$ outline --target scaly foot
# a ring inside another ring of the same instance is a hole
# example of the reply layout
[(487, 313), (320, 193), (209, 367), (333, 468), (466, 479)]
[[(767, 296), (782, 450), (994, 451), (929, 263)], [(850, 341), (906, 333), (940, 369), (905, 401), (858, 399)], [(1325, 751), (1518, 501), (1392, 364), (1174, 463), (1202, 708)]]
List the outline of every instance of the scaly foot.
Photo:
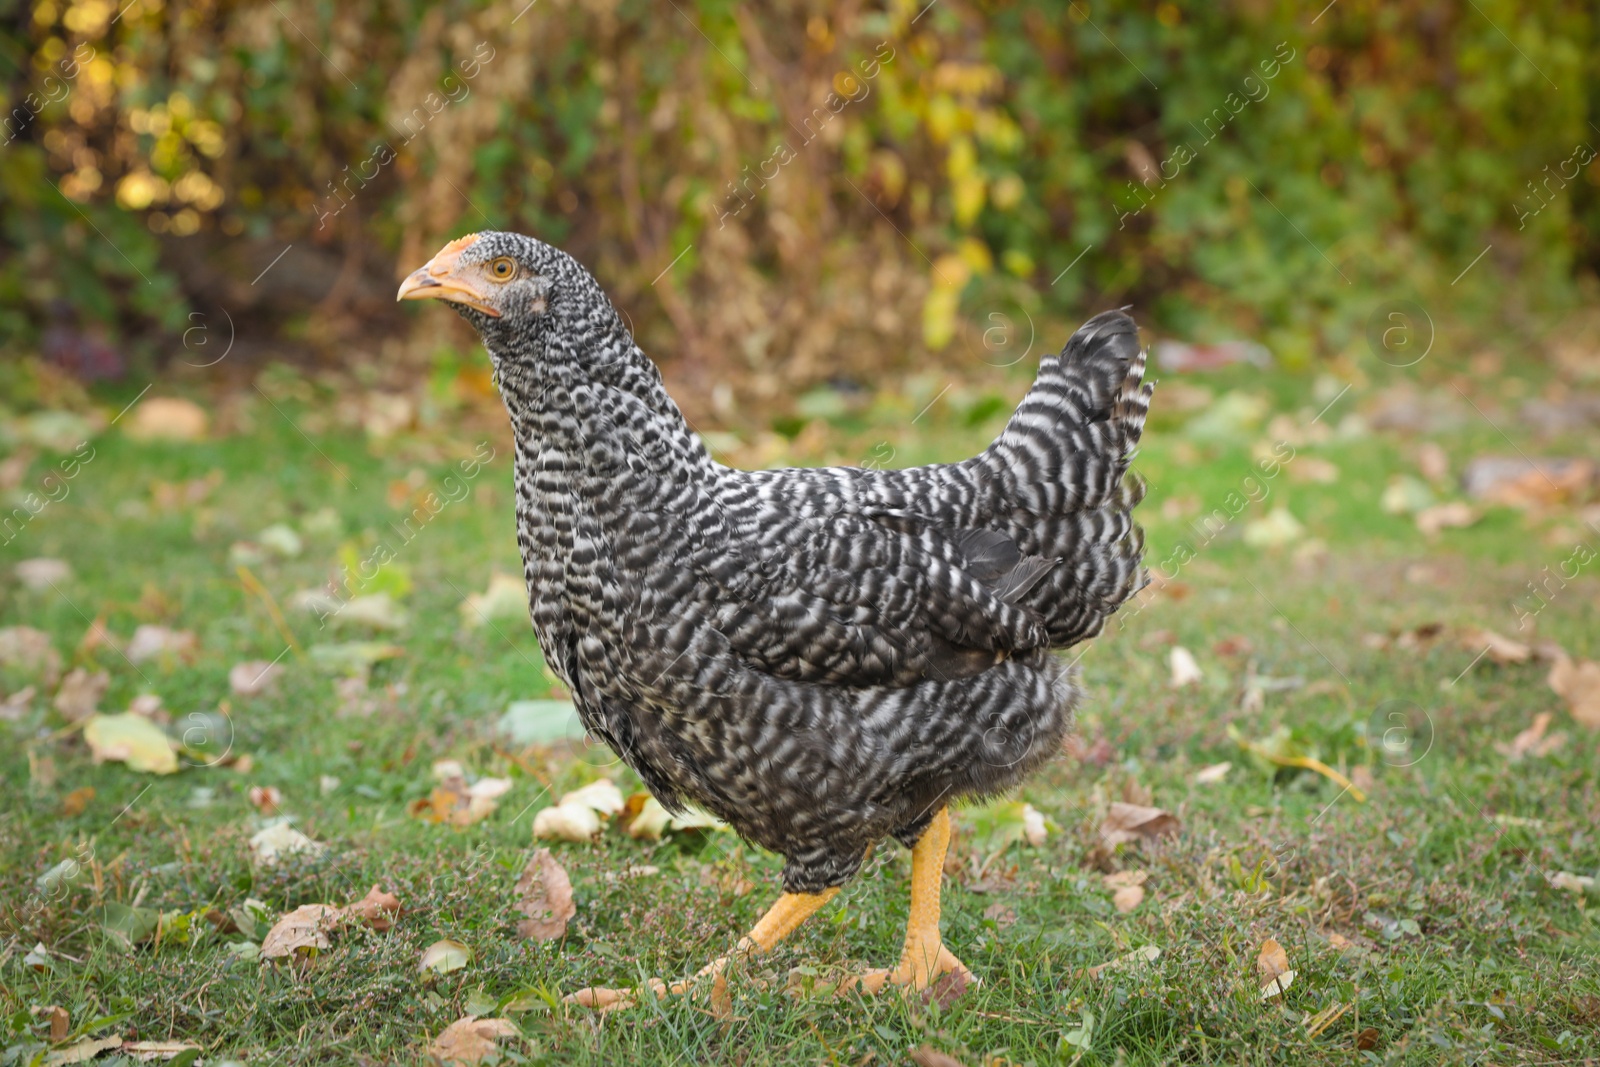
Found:
[(952, 976), (959, 990), (978, 984), (978, 979), (958, 958), (940, 943), (936, 942), (920, 951), (907, 950), (898, 965), (891, 969), (873, 969), (858, 978), (846, 982), (840, 989), (846, 990), (855, 989), (865, 993), (876, 994), (886, 986), (904, 987), (916, 991), (926, 990), (946, 975)]

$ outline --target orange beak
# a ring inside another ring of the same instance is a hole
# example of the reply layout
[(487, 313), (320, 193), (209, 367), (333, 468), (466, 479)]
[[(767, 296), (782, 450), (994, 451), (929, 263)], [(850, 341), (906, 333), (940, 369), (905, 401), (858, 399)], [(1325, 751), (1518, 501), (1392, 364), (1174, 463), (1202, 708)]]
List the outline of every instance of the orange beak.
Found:
[(449, 243), (429, 262), (406, 278), (399, 288), (397, 300), (433, 298), (464, 304), (492, 317), (500, 317), (500, 312), (488, 303), (485, 294), (473, 286), (469, 280), (455, 276), (461, 254), (477, 239), (478, 234), (468, 234)]

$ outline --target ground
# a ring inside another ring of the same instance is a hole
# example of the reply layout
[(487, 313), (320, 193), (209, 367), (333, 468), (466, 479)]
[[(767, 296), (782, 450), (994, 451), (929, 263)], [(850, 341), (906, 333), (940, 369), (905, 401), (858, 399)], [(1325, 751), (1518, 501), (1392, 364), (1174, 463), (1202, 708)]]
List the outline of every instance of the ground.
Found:
[[(400, 432), (335, 416), (331, 398), (278, 372), (234, 402), (204, 441), (132, 441), (118, 424), (95, 437), (92, 462), (0, 552), (0, 625), (43, 629), (66, 661), (109, 672), (103, 712), (158, 693), (176, 734), (199, 729), (178, 773), (158, 776), (92, 760), (84, 738), (41, 696), (0, 722), (0, 974), (0, 1064), (37, 1062), (51, 1004), (96, 1035), (198, 1041), (211, 1063), (419, 1063), (431, 1038), (464, 1014), (506, 1015), (521, 1032), (499, 1042), (504, 1062), (809, 1064), (990, 1063), (1575, 1063), (1600, 1057), (1597, 898), (1550, 880), (1600, 869), (1597, 737), (1545, 683), (1548, 660), (1479, 656), (1473, 627), (1600, 657), (1593, 563), (1567, 583), (1548, 577), (1598, 538), (1577, 504), (1474, 508), (1474, 524), (1425, 535), (1407, 509), (1461, 498), (1454, 479), (1480, 453), (1570, 455), (1586, 438), (1538, 435), (1517, 413), (1546, 383), (1489, 366), (1429, 381), (1426, 371), (1263, 378), (1243, 367), (1164, 383), (1137, 468), (1149, 479), (1149, 560), (1167, 579), (1079, 654), (1086, 695), (1078, 741), (1018, 793), (1049, 822), (1042, 845), (1023, 840), (1012, 801), (958, 811), (943, 912), (946, 942), (983, 980), (954, 1000), (824, 995), (829, 973), (893, 962), (906, 917), (908, 854), (892, 846), (778, 953), (731, 975), (727, 1003), (672, 999), (601, 1017), (557, 1004), (564, 991), (686, 974), (744, 932), (777, 892), (780, 861), (715, 830), (639, 843), (611, 827), (592, 843), (551, 846), (573, 881), (576, 912), (564, 938), (538, 944), (516, 937), (513, 887), (533, 848), (533, 816), (555, 796), (604, 774), (630, 794), (639, 784), (603, 753), (507, 746), (493, 731), (509, 702), (552, 694), (526, 619), (468, 627), (458, 606), (497, 571), (517, 575), (506, 430), (448, 413)], [(1022, 367), (977, 385), (918, 382), (893, 395), (810, 394), (786, 437), (711, 440), (739, 462), (923, 462), (966, 454), (992, 437), (1027, 381)], [(392, 930), (348, 929), (309, 967), (241, 958), (238, 933), (200, 917), (262, 900), (272, 917), (303, 904), (353, 901), (379, 883), (406, 908)], [(410, 615), (403, 629), (376, 634), (291, 607), (292, 596), (372, 557), (382, 543), (394, 558), (380, 580)], [(513, 781), (493, 815), (462, 829), (408, 813), (432, 789), (438, 759)], [(282, 811), (327, 850), (272, 866), (253, 863), (247, 843), (264, 819), (248, 795), (255, 785), (280, 790)], [(376, 664), (366, 693), (338, 692), (311, 647), (372, 637), (405, 652)], [(145, 623), (195, 632), (197, 651), (131, 663), (109, 644), (81, 643), (96, 618), (117, 642)], [(1167, 809), (1174, 832), (1108, 848), (1099, 831), (1111, 800)], [(172, 912), (159, 937), (126, 947), (105, 930), (123, 904)], [(282, 656), (277, 687), (253, 698), (229, 693), (233, 665)], [(1286, 991), (1263, 998), (1257, 960), (1267, 938), (1281, 943), (1294, 976)], [(417, 960), (442, 937), (474, 950), (466, 968), (424, 979)], [(73, 577), (33, 591), (11, 578), (16, 561), (64, 559)], [(1565, 740), (1515, 760), (1503, 750), (1544, 711)], [(233, 547), (280, 522), (303, 539), (297, 557)], [(1144, 871), (1143, 901), (1118, 911), (1107, 875)], [(1342, 778), (1272, 762), (1242, 747), (1316, 758)], [(1201, 680), (1173, 687), (1173, 648), (1192, 653)], [(25, 470), (23, 492), (60, 460), (41, 450)], [(1088, 971), (1151, 946), (1156, 959)], [(76, 878), (40, 878), (68, 858), (80, 861)], [(42, 970), (23, 961), (37, 942), (53, 955)], [(1232, 769), (1209, 783), (1196, 773), (1225, 761)], [(107, 396), (109, 416), (133, 396)]]

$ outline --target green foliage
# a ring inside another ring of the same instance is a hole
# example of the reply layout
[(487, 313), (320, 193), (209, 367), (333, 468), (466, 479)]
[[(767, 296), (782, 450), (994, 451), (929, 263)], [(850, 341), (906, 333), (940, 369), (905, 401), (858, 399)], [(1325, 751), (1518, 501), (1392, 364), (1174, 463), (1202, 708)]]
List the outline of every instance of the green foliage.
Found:
[[(529, 6), (475, 3), (135, 5), (117, 18), (103, 0), (44, 0), (16, 9), (0, 31), (0, 92), (15, 140), (0, 149), (0, 231), (16, 252), (0, 268), (0, 338), (34, 338), (60, 299), (82, 318), (120, 328), (180, 329), (184, 301), (160, 247), (270, 238), (410, 264), (465, 228), (512, 227), (557, 241), (590, 263), (659, 348), (740, 377), (771, 371), (818, 381), (842, 364), (858, 373), (906, 353), (908, 337), (933, 350), (984, 332), (994, 313), (1068, 319), (1110, 302), (1135, 301), (1178, 333), (1254, 333), (1291, 358), (1340, 348), (1357, 337), (1376, 296), (1487, 293), (1513, 273), (1531, 300), (1562, 301), (1600, 260), (1600, 161), (1594, 161), (1596, 13), (1581, 0), (1493, 1), (1445, 9), (1425, 0), (1345, 0), (1319, 14), (1283, 0), (1245, 5), (1146, 5), (946, 0), (931, 6), (906, 0), (844, 15), (821, 3), (689, 1), (666, 13), (643, 0)], [(1462, 291), (1449, 283), (1489, 244), (1495, 251)]]

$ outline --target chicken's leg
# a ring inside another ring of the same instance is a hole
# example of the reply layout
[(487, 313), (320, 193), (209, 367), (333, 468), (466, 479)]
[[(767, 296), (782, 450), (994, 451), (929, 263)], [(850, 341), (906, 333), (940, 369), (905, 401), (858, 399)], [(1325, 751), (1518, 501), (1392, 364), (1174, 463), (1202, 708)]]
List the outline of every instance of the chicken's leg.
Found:
[(865, 992), (876, 993), (888, 984), (923, 990), (944, 974), (958, 974), (968, 984), (976, 984), (976, 979), (961, 961), (943, 946), (939, 930), (941, 881), (944, 861), (950, 838), (950, 820), (947, 807), (935, 816), (912, 850), (911, 903), (903, 952), (899, 964), (893, 969), (874, 970), (847, 984), (846, 988), (858, 988)]
[[(733, 951), (712, 961), (690, 978), (668, 985), (657, 978), (647, 983), (659, 997), (669, 992), (675, 995), (683, 995), (698, 979), (719, 976), (732, 960), (741, 955), (758, 955), (769, 951), (788, 936), (838, 892), (836, 886), (815, 894), (803, 893), (783, 893), (745, 937), (740, 940)], [(564, 997), (567, 1002), (604, 1010), (628, 1006), (634, 999), (636, 990), (590, 987)]]

